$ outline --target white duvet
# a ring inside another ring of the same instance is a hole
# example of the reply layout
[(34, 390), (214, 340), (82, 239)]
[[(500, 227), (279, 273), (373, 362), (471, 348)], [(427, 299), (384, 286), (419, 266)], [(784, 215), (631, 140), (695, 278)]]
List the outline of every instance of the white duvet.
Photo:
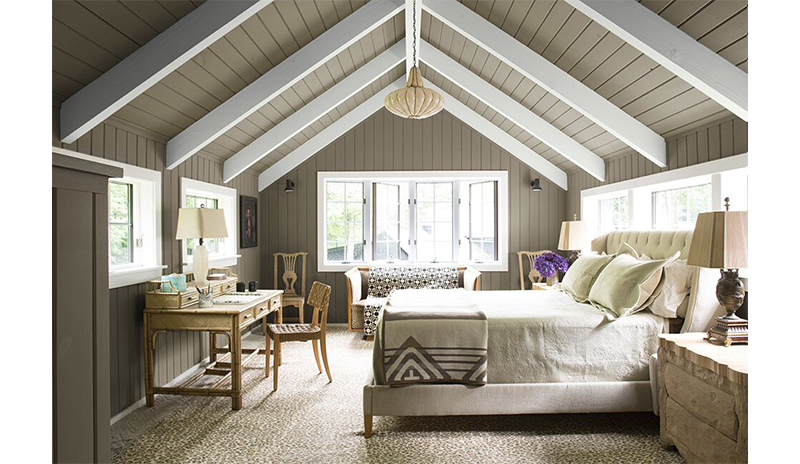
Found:
[[(649, 380), (648, 365), (649, 356), (657, 351), (657, 336), (666, 328), (666, 319), (646, 311), (608, 321), (602, 312), (588, 304), (577, 303), (569, 296), (558, 291), (470, 291), (458, 290), (397, 290), (390, 297), (388, 305), (410, 309), (436, 309), (475, 305), (486, 314), (488, 322), (488, 377), (490, 383), (529, 383)], [(376, 350), (380, 340), (376, 338)]]

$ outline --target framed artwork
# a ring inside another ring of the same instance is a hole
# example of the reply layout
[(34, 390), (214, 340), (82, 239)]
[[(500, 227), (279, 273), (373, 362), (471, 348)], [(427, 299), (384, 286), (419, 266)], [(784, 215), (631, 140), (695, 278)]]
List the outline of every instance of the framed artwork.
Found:
[(239, 217), (240, 223), (239, 227), (240, 233), (240, 248), (248, 248), (258, 246), (257, 198), (248, 196), (240, 195), (240, 206)]

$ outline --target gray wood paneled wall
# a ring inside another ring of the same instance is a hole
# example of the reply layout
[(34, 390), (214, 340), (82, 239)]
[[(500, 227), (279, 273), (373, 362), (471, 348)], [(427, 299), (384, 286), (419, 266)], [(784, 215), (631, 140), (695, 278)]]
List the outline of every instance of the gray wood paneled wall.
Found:
[[(168, 265), (164, 273), (181, 272), (180, 242), (174, 239), (177, 225), (177, 215), (180, 199), (180, 178), (184, 177), (234, 188), (241, 195), (257, 197), (257, 172), (247, 171), (229, 183), (222, 184), (222, 161), (195, 155), (174, 170), (165, 170), (166, 141), (114, 122), (106, 121), (72, 144), (61, 144), (58, 137), (58, 109), (54, 107), (53, 134), (52, 145), (91, 155), (162, 172), (162, 224), (163, 264)], [(144, 307), (144, 284), (139, 284), (110, 290), (111, 396), (111, 412), (112, 416), (144, 397), (144, 380), (142, 314)], [(157, 384), (163, 384), (173, 379), (208, 356), (208, 335), (200, 332), (169, 332), (158, 336), (156, 344), (155, 377)], [(259, 280), (260, 264), (259, 247), (238, 250), (241, 257), (233, 270), (244, 280)]]
[[(261, 275), (272, 282), (272, 252), (308, 251), (308, 283), (318, 280), (333, 286), (329, 322), (347, 323), (346, 286), (342, 272), (317, 273), (317, 172), (322, 171), (500, 170), (509, 171), (509, 272), (484, 272), (482, 280), (482, 289), (517, 289), (519, 280), (516, 253), (520, 250), (556, 249), (561, 223), (566, 215), (566, 193), (480, 134), (445, 111), (431, 118), (420, 121), (405, 120), (380, 110), (262, 192), (260, 199), (275, 220), (263, 224), (260, 238), (262, 246)], [(543, 192), (531, 193), (530, 182), (535, 176), (541, 179)], [(294, 193), (283, 192), (286, 178), (293, 180), (296, 184)]]
[(569, 218), (576, 213), (580, 218), (580, 196), (582, 190), (697, 164), (748, 152), (748, 142), (747, 123), (736, 117), (730, 116), (709, 124), (667, 138), (667, 167), (660, 168), (634, 151), (628, 152), (606, 161), (606, 182), (601, 182), (582, 171), (571, 173), (568, 177), (567, 214)]

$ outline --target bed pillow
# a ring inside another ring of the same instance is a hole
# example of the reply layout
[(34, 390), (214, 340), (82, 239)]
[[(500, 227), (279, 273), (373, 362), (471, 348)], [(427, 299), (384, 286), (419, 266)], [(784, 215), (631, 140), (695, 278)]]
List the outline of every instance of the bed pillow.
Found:
[(565, 275), (561, 285), (561, 290), (568, 294), (576, 301), (582, 303), (587, 301), (593, 283), (604, 267), (614, 259), (614, 255), (583, 254), (571, 265)]
[(634, 313), (648, 306), (663, 284), (662, 273), (663, 267), (676, 259), (681, 253), (677, 252), (672, 257), (665, 259), (644, 261), (627, 254), (618, 255), (605, 267), (595, 281), (591, 288), (588, 299), (591, 304), (606, 312), (608, 319), (613, 320), (626, 315)]
[[(640, 257), (637, 251), (631, 246), (626, 242), (623, 242), (620, 246), (616, 254), (618, 255), (623, 254), (627, 254), (632, 256), (636, 258), (640, 258)], [(646, 259), (643, 256), (642, 259)]]
[(650, 310), (655, 314), (663, 317), (672, 318), (678, 317), (681, 308), (685, 317), (685, 306), (688, 301), (688, 296), (693, 275), (693, 268), (688, 265), (686, 260), (677, 260), (664, 266), (663, 270), (664, 274), (663, 278), (664, 282), (661, 291), (653, 300), (650, 306)]

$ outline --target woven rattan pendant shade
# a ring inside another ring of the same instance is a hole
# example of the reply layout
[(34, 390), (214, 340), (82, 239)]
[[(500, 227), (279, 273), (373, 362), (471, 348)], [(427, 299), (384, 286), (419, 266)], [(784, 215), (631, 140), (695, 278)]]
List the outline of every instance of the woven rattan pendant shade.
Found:
[(384, 100), (384, 104), (387, 109), (394, 114), (404, 118), (413, 119), (423, 119), (436, 114), (442, 110), (444, 102), (443, 97), (438, 92), (424, 87), (421, 73), (418, 67), (415, 66), (410, 69), (408, 81), (405, 88), (396, 90), (390, 93)]

